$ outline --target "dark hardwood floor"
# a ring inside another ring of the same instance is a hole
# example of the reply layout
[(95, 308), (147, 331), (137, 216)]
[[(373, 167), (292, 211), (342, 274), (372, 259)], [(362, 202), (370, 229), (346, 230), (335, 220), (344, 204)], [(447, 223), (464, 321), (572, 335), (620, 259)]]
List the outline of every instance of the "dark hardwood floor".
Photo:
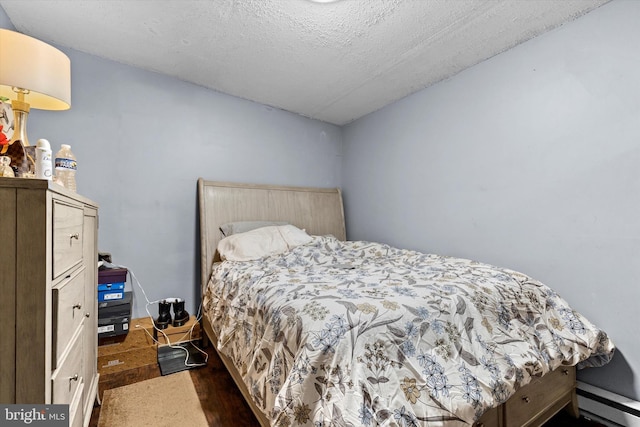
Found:
[[(240, 392), (213, 348), (209, 346), (206, 350), (209, 355), (208, 364), (204, 367), (190, 370), (191, 377), (210, 426), (221, 427), (260, 427), (249, 407), (244, 400)], [(101, 398), (105, 390), (160, 376), (160, 370), (156, 365), (131, 371), (121, 375), (112, 375), (107, 378), (101, 378), (99, 393)], [(601, 425), (583, 418), (574, 419), (562, 412), (547, 423), (543, 427), (605, 427)], [(94, 427), (98, 426), (100, 407), (95, 405), (89, 426)], [(167, 390), (167, 398), (180, 398), (171, 394), (171, 390)], [(163, 402), (157, 402), (161, 406)]]
[(260, 427), (252, 411), (245, 401), (241, 393), (221, 360), (212, 346), (207, 346), (207, 352), (209, 356), (207, 367), (190, 370), (191, 376), (206, 416), (210, 426), (222, 427), (235, 426)]

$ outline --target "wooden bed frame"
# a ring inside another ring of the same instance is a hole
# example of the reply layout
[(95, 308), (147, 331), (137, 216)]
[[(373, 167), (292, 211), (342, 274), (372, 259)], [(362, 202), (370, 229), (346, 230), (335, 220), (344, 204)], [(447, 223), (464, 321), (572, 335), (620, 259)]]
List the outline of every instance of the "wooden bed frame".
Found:
[[(342, 197), (339, 189), (258, 185), (208, 181), (198, 178), (198, 196), (200, 235), (201, 295), (204, 295), (214, 261), (220, 259), (215, 249), (222, 236), (219, 227), (225, 223), (235, 221), (285, 221), (305, 230), (311, 235), (322, 235), (331, 234), (342, 240), (346, 240), (346, 235)], [(575, 367), (562, 367), (542, 378), (538, 378), (519, 390), (507, 402), (485, 413), (481, 419), (475, 423), (475, 427), (539, 427), (565, 407), (573, 417), (578, 417), (575, 372)], [(254, 404), (250, 394), (240, 375), (230, 359), (216, 348), (217, 339), (209, 321), (203, 315), (202, 325), (206, 338), (212, 342), (221, 359), (230, 373), (261, 426), (269, 427), (270, 423), (264, 413)]]

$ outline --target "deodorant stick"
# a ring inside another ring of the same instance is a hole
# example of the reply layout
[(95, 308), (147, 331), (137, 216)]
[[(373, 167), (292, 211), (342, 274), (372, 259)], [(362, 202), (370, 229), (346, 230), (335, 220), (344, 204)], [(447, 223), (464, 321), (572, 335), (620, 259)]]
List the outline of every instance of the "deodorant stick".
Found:
[(37, 179), (43, 179), (52, 180), (52, 153), (49, 141), (45, 139), (38, 139), (36, 146), (36, 155), (35, 170)]

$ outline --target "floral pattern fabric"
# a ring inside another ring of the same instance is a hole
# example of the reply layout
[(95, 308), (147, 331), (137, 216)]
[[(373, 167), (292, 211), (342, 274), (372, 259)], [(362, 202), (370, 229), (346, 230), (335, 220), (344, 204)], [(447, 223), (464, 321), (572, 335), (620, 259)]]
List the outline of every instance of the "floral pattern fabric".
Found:
[(263, 410), (274, 426), (468, 426), (485, 411), (500, 404), (536, 376), (542, 376), (561, 365), (598, 366), (608, 363), (615, 349), (607, 335), (574, 310), (552, 289), (521, 273), (468, 260), (399, 249), (377, 243), (340, 241), (330, 236), (315, 236), (312, 242), (285, 253), (253, 261), (216, 263), (204, 299), (204, 310), (218, 337), (217, 347), (232, 360), (242, 376), (256, 405)]

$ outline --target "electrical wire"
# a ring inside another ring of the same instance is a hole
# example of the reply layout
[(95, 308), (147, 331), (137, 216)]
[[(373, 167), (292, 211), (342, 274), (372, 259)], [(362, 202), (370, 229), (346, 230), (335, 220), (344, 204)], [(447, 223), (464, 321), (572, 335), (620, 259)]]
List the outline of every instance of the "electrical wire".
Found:
[[(142, 328), (151, 338), (157, 345), (167, 345), (172, 348), (177, 349), (183, 349), (186, 353), (184, 363), (185, 367), (199, 367), (207, 365), (209, 355), (203, 350), (198, 347), (193, 341), (193, 331), (195, 327), (200, 321), (202, 317), (202, 303), (199, 304), (195, 321), (189, 330), (184, 333), (175, 343), (171, 343), (171, 341), (164, 330), (157, 328), (155, 321), (148, 308), (153, 304), (157, 304), (165, 299), (150, 301), (144, 289), (132, 270), (128, 267), (123, 265), (119, 265), (103, 261), (103, 265), (109, 268), (123, 268), (127, 270), (130, 275), (132, 280), (139, 288), (141, 290), (146, 302), (145, 309), (152, 324), (154, 329), (165, 337), (165, 343), (161, 343), (160, 341), (150, 334), (147, 328)], [(190, 354), (188, 349), (184, 346), (179, 344), (188, 334), (189, 338), (188, 342), (198, 351), (204, 355), (204, 362), (194, 364), (188, 362)], [(140, 327), (138, 324), (136, 327)]]

